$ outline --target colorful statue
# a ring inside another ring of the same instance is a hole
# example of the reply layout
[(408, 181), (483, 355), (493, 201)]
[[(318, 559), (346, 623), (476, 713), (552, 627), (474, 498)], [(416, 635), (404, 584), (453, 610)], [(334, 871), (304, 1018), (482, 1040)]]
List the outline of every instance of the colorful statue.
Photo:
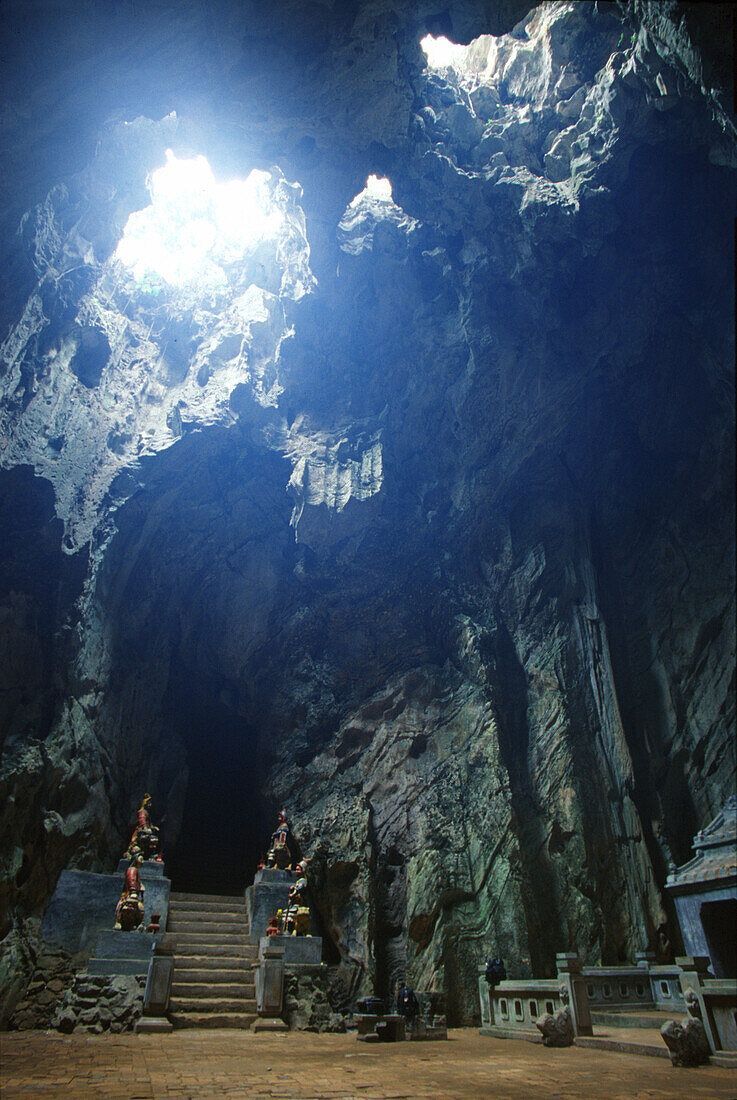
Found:
[(284, 914), (284, 932), (289, 935), (310, 935), (310, 927), (309, 904), (307, 896), (307, 880), (306, 876), (307, 860), (299, 862), (296, 869), (299, 877), (295, 883), (290, 887), (287, 907)]
[(131, 931), (142, 924), (144, 912), (143, 896), (145, 888), (141, 882), (138, 868), (143, 864), (143, 856), (139, 853), (131, 861), (125, 873), (124, 886), (121, 896), (116, 908), (115, 928), (119, 930)]
[(272, 869), (291, 870), (291, 855), (288, 843), (288, 836), (289, 830), (287, 822), (286, 810), (279, 811), (277, 827), (272, 835), (270, 848), (267, 854), (266, 866)]
[(124, 858), (132, 859), (139, 855), (145, 860), (154, 860), (158, 862), (163, 862), (159, 849), (159, 829), (152, 824), (150, 815), (151, 799), (150, 794), (146, 793), (143, 798), (141, 806), (137, 813), (137, 825)]
[(269, 937), (282, 934), (282, 929), (281, 925), (282, 921), (282, 911), (280, 908), (276, 914), (270, 917), (266, 930), (266, 936)]

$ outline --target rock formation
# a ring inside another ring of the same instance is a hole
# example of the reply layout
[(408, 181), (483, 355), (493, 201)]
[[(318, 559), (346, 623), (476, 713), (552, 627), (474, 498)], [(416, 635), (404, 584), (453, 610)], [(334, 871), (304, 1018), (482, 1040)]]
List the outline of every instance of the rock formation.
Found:
[(567, 1047), (573, 1045), (575, 1034), (570, 1008), (566, 1005), (554, 1014), (548, 1013), (543, 1014), (535, 1021), (536, 1025), (542, 1036), (543, 1045), (553, 1047)]
[(661, 1034), (668, 1049), (672, 1065), (678, 1067), (691, 1067), (703, 1064), (709, 1060), (710, 1050), (708, 1039), (702, 1022), (691, 1017), (687, 1017), (681, 1022), (674, 1020), (667, 1021), (661, 1028)]
[[(445, 7), (399, 0), (344, 5), (181, 0), (130, 16), (116, 8), (72, 29), (40, 4), (29, 24), (36, 53), (20, 35), (21, 5), (6, 4), (8, 88), (0, 137), (6, 156), (0, 268), (0, 719), (2, 726), (0, 897), (4, 960), (21, 958), (24, 921), (38, 917), (64, 866), (110, 871), (124, 847), (137, 800), (149, 790), (162, 814), (162, 845), (176, 886), (237, 891), (251, 876), (276, 808), (286, 806), (347, 998), (406, 978), (417, 989), (445, 989), (451, 1023), (476, 1016), (476, 966), (489, 952), (504, 956), (511, 975), (553, 974), (555, 951), (577, 949), (588, 962), (614, 962), (679, 939), (662, 892), (668, 861), (681, 862), (734, 783), (734, 354), (732, 237), (737, 163), (733, 120), (709, 73), (721, 71), (708, 18), (676, 5), (454, 1)], [(207, 156), (215, 181), (254, 179), (270, 226), (189, 284), (139, 278), (116, 251), (131, 215), (152, 205), (146, 175), (164, 164), (166, 148), (181, 160)], [(426, 33), (464, 43), (442, 67), (431, 66), (419, 43)]]

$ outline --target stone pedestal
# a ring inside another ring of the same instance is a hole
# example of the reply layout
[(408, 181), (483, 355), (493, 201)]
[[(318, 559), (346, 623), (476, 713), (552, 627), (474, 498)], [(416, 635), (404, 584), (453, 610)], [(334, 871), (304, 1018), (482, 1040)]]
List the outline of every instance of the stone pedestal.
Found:
[(147, 975), (152, 952), (155, 944), (160, 941), (161, 936), (138, 931), (107, 930), (99, 934), (96, 941), (94, 952), (87, 965), (87, 973), (94, 975)]
[(264, 869), (257, 872), (252, 886), (247, 887), (245, 894), (246, 905), (250, 926), (250, 943), (258, 943), (265, 934), (269, 919), (280, 909), (285, 909), (288, 901), (289, 889), (297, 879), (297, 875), (293, 872), (274, 869)]
[[(120, 861), (124, 871), (110, 875), (68, 870), (62, 872), (45, 912), (42, 924), (42, 937), (49, 945), (60, 948), (72, 954), (82, 953), (89, 955), (94, 951), (98, 935), (104, 931), (112, 931), (115, 921), (115, 911), (122, 892), (127, 861)], [(154, 912), (161, 914), (161, 929), (166, 929), (171, 882), (164, 877), (164, 864), (148, 860), (138, 871), (144, 888), (144, 928)], [(153, 937), (147, 936), (147, 941), (150, 949)], [(146, 966), (136, 973), (147, 973)], [(122, 935), (132, 936), (139, 934), (129, 932)]]
[(376, 1041), (389, 1042), (404, 1041), (406, 1037), (406, 1022), (403, 1016), (395, 1014), (386, 1014), (382, 1015), (356, 1015), (357, 1029), (357, 1040), (367, 1042)]
[[(250, 925), (250, 942), (256, 944), (265, 935), (269, 920), (280, 909), (285, 910), (288, 903), (289, 889), (297, 880), (298, 876), (296, 872), (274, 869), (263, 869), (256, 873), (253, 884), (245, 889), (246, 904)], [(314, 933), (315, 927), (311, 910), (310, 915), (310, 930)]]
[(42, 923), (42, 936), (45, 942), (71, 954), (82, 953), (89, 955), (93, 950), (98, 933), (105, 929), (112, 929), (115, 921), (115, 911), (122, 889), (122, 878), (117, 875), (103, 875), (86, 872), (65, 870), (61, 873), (53, 894), (47, 906)]
[[(170, 880), (166, 879), (164, 875), (164, 863), (154, 861), (145, 861), (139, 869), (139, 877), (144, 888), (144, 917), (143, 924), (146, 928), (154, 913), (160, 913), (160, 929), (165, 931), (168, 916), (169, 898), (171, 886)], [(121, 860), (119, 864), (119, 872), (121, 867), (123, 877), (129, 861)]]
[(297, 965), (307, 965), (312, 966), (320, 964), (322, 960), (322, 937), (316, 936), (273, 936), (269, 937), (262, 937), (260, 941), (260, 954), (270, 950), (283, 949), (283, 964), (290, 968)]

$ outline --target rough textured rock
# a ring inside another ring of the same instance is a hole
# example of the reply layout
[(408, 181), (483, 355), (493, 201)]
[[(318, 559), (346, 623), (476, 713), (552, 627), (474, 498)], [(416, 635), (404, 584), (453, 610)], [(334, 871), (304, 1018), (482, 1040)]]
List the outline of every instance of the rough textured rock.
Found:
[(302, 967), (297, 971), (285, 973), (284, 988), (284, 1017), (291, 1029), (321, 1032), (344, 1032), (346, 1028), (346, 1019), (335, 1007), (336, 996), (334, 979), (325, 967), (320, 969)]
[(54, 1028), (67, 1034), (78, 1028), (83, 1031), (97, 1034), (107, 1031), (114, 1032), (131, 1031), (142, 1014), (145, 983), (145, 978), (133, 976), (99, 976), (89, 975), (84, 972), (76, 976), (60, 1003), (57, 1001), (51, 1023)]
[(50, 949), (42, 945), (41, 950), (36, 957), (33, 971), (24, 995), (17, 1005), (9, 1021), (9, 1028), (18, 1030), (37, 1029), (48, 1029), (51, 1025), (59, 1005), (60, 1000), (73, 983), (75, 972), (78, 968), (74, 958), (64, 951)]
[[(662, 891), (668, 861), (681, 862), (734, 783), (734, 359), (732, 225), (735, 197), (734, 127), (697, 47), (714, 39), (690, 5), (504, 4), (378, 2), (274, 5), (186, 1), (136, 13), (135, 29), (121, 7), (73, 27), (45, 6), (3, 5), (10, 46), (0, 145), (7, 154), (0, 249), (1, 424), (0, 667), (1, 769), (0, 905), (6, 957), (21, 950), (17, 922), (41, 911), (63, 866), (112, 870), (143, 790), (161, 811), (163, 847), (176, 888), (236, 892), (251, 875), (278, 803), (286, 805), (309, 870), (330, 963), (339, 967), (347, 999), (406, 977), (415, 989), (445, 991), (451, 1024), (475, 1018), (477, 965), (488, 953), (503, 955), (511, 975), (553, 974), (555, 951), (577, 949), (587, 962), (616, 962), (678, 935)], [(232, 265), (219, 298), (138, 287), (113, 257), (129, 214), (149, 202), (144, 180), (169, 145), (177, 156), (207, 155), (219, 180), (265, 171), (288, 233)], [(467, 43), (451, 68), (428, 70), (419, 42), (426, 32)], [(369, 174), (391, 178), (391, 197), (362, 195)], [(35, 33), (33, 58), (16, 30), (22, 17)]]
[(567, 1047), (573, 1045), (575, 1035), (570, 1008), (565, 1006), (554, 1014), (546, 1013), (540, 1016), (535, 1023), (542, 1036), (542, 1041), (544, 1045), (552, 1047)]
[(701, 1021), (687, 1016), (680, 1022), (673, 1020), (669, 1021), (661, 1027), (661, 1034), (668, 1048), (671, 1060), (673, 1066), (680, 1067), (698, 1066), (708, 1061), (711, 1053), (705, 1029)]
[(22, 999), (33, 972), (38, 946), (39, 919), (35, 918), (21, 920), (16, 917), (0, 945), (0, 1027), (5, 1028), (16, 1007)]

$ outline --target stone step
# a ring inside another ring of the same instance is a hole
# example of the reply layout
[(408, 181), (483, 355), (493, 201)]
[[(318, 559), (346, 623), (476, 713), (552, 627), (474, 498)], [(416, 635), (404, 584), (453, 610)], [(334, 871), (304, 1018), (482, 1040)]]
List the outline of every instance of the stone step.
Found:
[(211, 907), (215, 909), (241, 909), (245, 908), (245, 892), (240, 895), (227, 898), (217, 897), (212, 897), (205, 895), (198, 895), (190, 897), (182, 897), (170, 895), (172, 904), (189, 908), (195, 908), (204, 906)]
[(246, 921), (215, 922), (200, 920), (184, 920), (177, 918), (172, 919), (170, 912), (167, 922), (167, 933), (180, 933), (210, 935), (212, 934), (219, 935), (231, 934), (247, 938), (249, 931)]
[(175, 967), (173, 973), (173, 983), (178, 984), (191, 984), (195, 983), (220, 986), (224, 984), (244, 985), (250, 988), (254, 985), (253, 971), (250, 967), (241, 969), (233, 968), (219, 970), (182, 967)]
[(210, 999), (179, 997), (171, 997), (170, 1004), (170, 1012), (172, 1020), (176, 1014), (194, 1012), (203, 1016), (207, 1015), (227, 1013), (256, 1013), (256, 1002), (254, 998), (247, 998), (243, 997)]
[(249, 946), (246, 934), (242, 932), (230, 933), (177, 932), (173, 934), (176, 944), (177, 954), (180, 953), (180, 948), (191, 946), (206, 947), (208, 955), (210, 945), (228, 947), (232, 952), (239, 953), (243, 947)]
[(219, 919), (232, 920), (247, 919), (247, 912), (242, 904), (238, 907), (228, 906), (217, 906), (173, 904), (169, 906), (169, 912), (174, 914), (181, 918), (204, 919), (221, 920)]
[(220, 926), (233, 924), (250, 929), (247, 915), (241, 912), (213, 913), (204, 911), (200, 912), (183, 912), (176, 908), (169, 907), (168, 916), (168, 927), (174, 922), (190, 924), (205, 923), (214, 926)]
[(237, 921), (247, 921), (247, 915), (244, 908), (236, 909), (231, 908), (211, 909), (206, 906), (191, 907), (180, 905), (169, 905), (169, 919), (173, 917), (178, 920), (202, 920), (215, 923)]
[(255, 982), (240, 982), (233, 979), (212, 983), (204, 981), (199, 976), (193, 979), (186, 979), (182, 981), (175, 980), (172, 986), (172, 996), (201, 997), (208, 999), (224, 996), (250, 999), (255, 997)]
[(171, 1021), (175, 1028), (216, 1028), (249, 1029), (257, 1018), (256, 1013), (234, 1012), (203, 1013), (199, 1012), (172, 1012), (170, 1016)]
[(231, 958), (236, 955), (247, 962), (255, 962), (258, 952), (258, 946), (245, 943), (228, 944), (212, 943), (210, 938), (195, 937), (196, 942), (192, 943), (186, 942), (180, 942), (176, 943), (175, 958), (189, 960), (202, 958), (204, 952), (213, 960)]
[(658, 1030), (647, 1030), (638, 1028), (596, 1027), (594, 1036), (576, 1036), (575, 1045), (594, 1049), (609, 1050), (623, 1053), (668, 1058), (668, 1050)]
[(174, 956), (174, 970), (175, 976), (181, 971), (202, 973), (208, 975), (207, 980), (217, 981), (221, 980), (217, 975), (228, 973), (240, 974), (242, 980), (250, 980), (246, 975), (250, 975), (255, 959), (246, 959), (241, 957), (219, 956), (210, 957), (206, 956), (187, 955), (187, 956)]
[(254, 987), (253, 983), (234, 982), (228, 983), (184, 982), (176, 981), (171, 985), (171, 997), (185, 997), (203, 999), (210, 999), (223, 997), (234, 998), (246, 998), (253, 993)]
[(613, 1009), (609, 1010), (592, 1009), (590, 1013), (593, 1024), (605, 1027), (645, 1029), (658, 1029), (669, 1020), (675, 1018), (680, 1020), (685, 1014), (685, 1010), (675, 1008), (671, 1012), (656, 1010), (642, 1009), (638, 1011)]
[(243, 895), (213, 895), (172, 892), (170, 895), (170, 903), (199, 903), (209, 905), (228, 905), (242, 909), (244, 906), (244, 900)]

